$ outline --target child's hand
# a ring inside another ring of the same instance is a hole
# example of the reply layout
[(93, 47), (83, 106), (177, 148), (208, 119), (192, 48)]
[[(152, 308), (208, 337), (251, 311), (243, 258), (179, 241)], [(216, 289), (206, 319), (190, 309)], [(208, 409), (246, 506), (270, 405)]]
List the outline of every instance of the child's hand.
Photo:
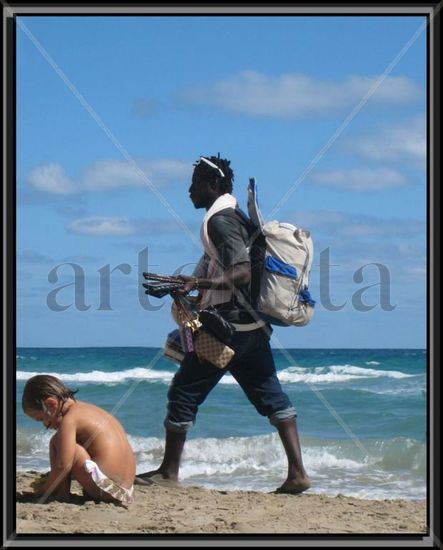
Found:
[(34, 494), (39, 494), (43, 492), (42, 490), (46, 484), (47, 481), (49, 476), (49, 472), (48, 472), (38, 476), (31, 484), (31, 486), (34, 490)]

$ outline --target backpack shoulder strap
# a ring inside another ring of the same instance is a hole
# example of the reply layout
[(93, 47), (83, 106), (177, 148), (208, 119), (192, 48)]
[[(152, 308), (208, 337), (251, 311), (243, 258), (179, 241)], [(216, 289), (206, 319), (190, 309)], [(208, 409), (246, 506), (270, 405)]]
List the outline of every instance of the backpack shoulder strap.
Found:
[(211, 218), (221, 215), (235, 219), (241, 223), (246, 229), (250, 238), (253, 234), (253, 233), (256, 228), (246, 213), (237, 206), (236, 208), (228, 208), (220, 211), (214, 214)]
[(247, 203), (248, 213), (251, 220), (254, 225), (262, 232), (264, 224), (264, 220), (258, 205), (258, 190), (256, 180), (255, 178), (250, 178), (248, 188), (248, 199)]

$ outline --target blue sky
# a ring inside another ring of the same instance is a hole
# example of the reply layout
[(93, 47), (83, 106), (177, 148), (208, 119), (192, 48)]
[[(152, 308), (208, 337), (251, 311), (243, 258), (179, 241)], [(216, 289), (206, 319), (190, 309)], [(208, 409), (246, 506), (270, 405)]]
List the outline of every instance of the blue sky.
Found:
[[(426, 347), (426, 32), (411, 40), (424, 23), (423, 17), (379, 16), (345, 17), (18, 17), (17, 38), (17, 340), (19, 346), (162, 346), (167, 332), (174, 328), (169, 301), (150, 300), (156, 311), (147, 310), (144, 296), (139, 297), (139, 252), (148, 249), (142, 268), (166, 274), (181, 268), (188, 274), (200, 254), (199, 227), (204, 211), (194, 209), (187, 194), (193, 164), (199, 156), (217, 154), (230, 159), (235, 174), (234, 193), (245, 208), (248, 177), (257, 177), (261, 209), (266, 217), (291, 222), (312, 231), (316, 255), (311, 276), (311, 292), (317, 300), (316, 315), (308, 327), (275, 329), (275, 347)], [(56, 290), (56, 302), (66, 308), (57, 312), (48, 307), (48, 295)], [(105, 284), (110, 284), (110, 310), (104, 307)], [(73, 267), (85, 278), (78, 280), (75, 306)], [(106, 265), (115, 270), (108, 281)], [(361, 311), (360, 301), (373, 308)]]

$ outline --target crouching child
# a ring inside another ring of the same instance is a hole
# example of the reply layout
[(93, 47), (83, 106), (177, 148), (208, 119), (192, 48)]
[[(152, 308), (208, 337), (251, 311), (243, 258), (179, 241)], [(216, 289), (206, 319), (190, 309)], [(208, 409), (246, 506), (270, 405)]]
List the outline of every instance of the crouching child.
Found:
[(119, 421), (106, 411), (92, 404), (76, 400), (74, 396), (77, 391), (70, 390), (58, 379), (49, 375), (38, 375), (29, 379), (25, 386), (22, 399), (23, 411), (30, 417), (43, 423), (46, 428), (56, 429), (56, 434), (51, 438), (49, 447), (50, 471), (41, 484), (35, 489), (35, 493), (45, 498), (50, 497), (62, 500), (69, 500), (71, 480), (75, 478), (83, 488), (85, 494), (95, 500), (121, 504), (126, 506), (133, 502), (133, 485), (136, 464), (135, 457), (124, 430)]

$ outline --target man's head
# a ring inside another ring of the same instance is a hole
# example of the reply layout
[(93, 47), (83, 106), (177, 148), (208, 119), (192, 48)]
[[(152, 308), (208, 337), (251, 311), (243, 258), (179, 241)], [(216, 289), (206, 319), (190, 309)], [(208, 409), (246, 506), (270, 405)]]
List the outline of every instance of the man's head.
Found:
[(193, 165), (195, 166), (192, 178), (192, 183), (189, 189), (190, 198), (196, 208), (209, 208), (218, 197), (226, 193), (232, 193), (234, 176), (232, 169), (230, 167), (230, 161), (226, 159), (221, 159), (219, 155), (217, 157), (213, 156), (209, 157), (202, 157)]

